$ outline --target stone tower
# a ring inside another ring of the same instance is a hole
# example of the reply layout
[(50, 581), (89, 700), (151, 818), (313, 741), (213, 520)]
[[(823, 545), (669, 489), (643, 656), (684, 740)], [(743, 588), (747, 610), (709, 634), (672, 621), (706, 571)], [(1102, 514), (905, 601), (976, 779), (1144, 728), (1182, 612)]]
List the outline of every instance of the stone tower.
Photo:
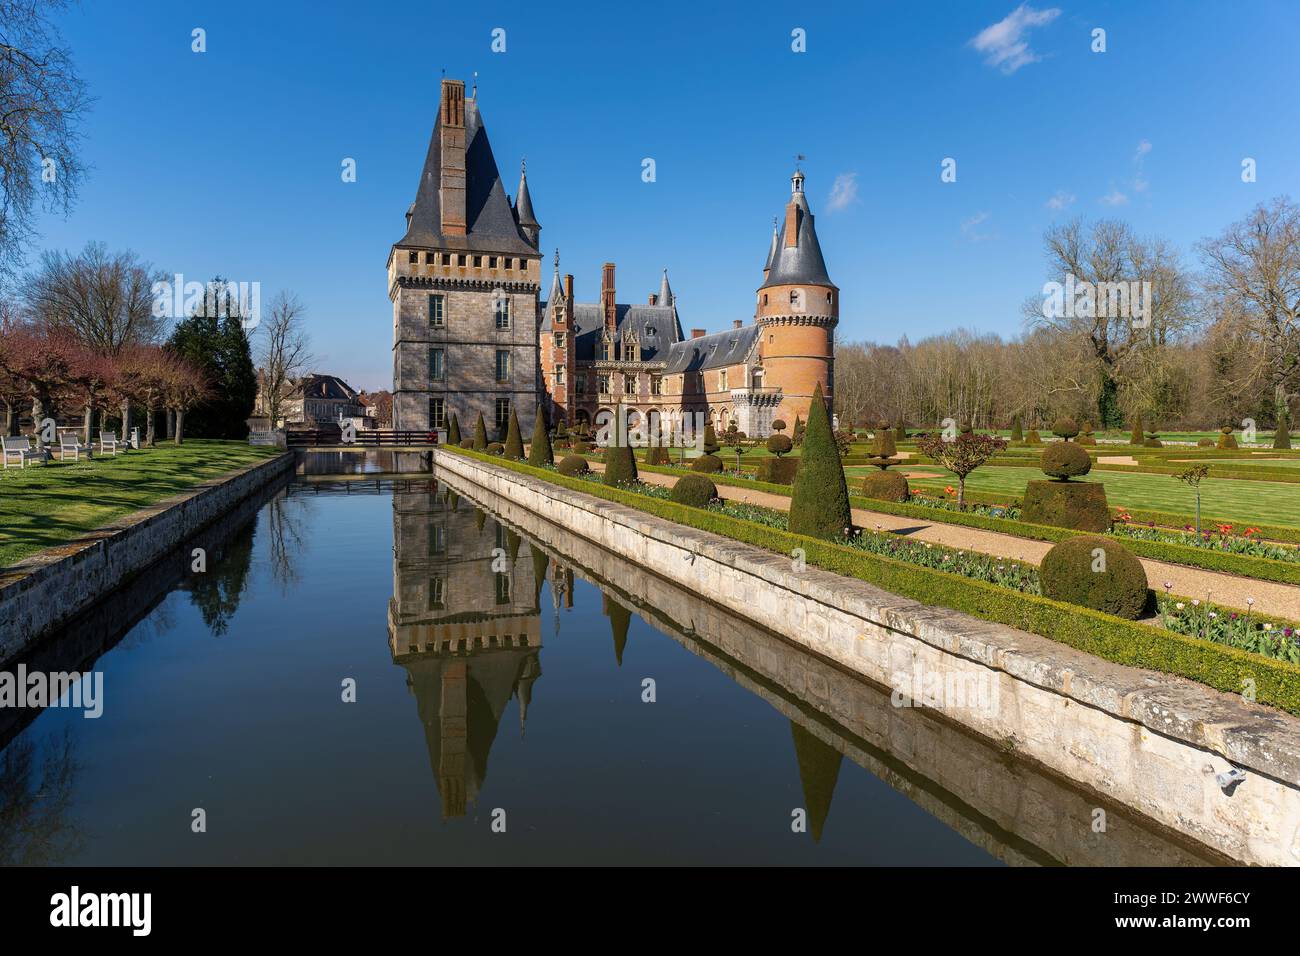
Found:
[(793, 426), (796, 415), (806, 422), (814, 387), (820, 382), (828, 403), (834, 400), (833, 366), (834, 330), (838, 322), (838, 289), (829, 278), (804, 190), (804, 174), (798, 168), (793, 175), (791, 196), (783, 219), (776, 228), (764, 270), (764, 281), (757, 294), (756, 321), (761, 328), (759, 350), (765, 385), (781, 389), (781, 401), (775, 415)]
[(443, 429), (456, 414), (463, 434), (470, 434), (478, 414), (482, 414), (491, 438), (502, 432), (513, 407), (525, 435), (530, 433), (538, 395), (538, 334), (541, 255), (538, 246), (540, 232), (523, 168), (515, 204), (508, 200), (474, 96), (466, 99), (463, 81), (442, 80), (439, 109), (415, 199), (406, 216), (406, 233), (391, 249), (387, 265), (389, 295), (393, 305), (394, 429), (411, 430)]

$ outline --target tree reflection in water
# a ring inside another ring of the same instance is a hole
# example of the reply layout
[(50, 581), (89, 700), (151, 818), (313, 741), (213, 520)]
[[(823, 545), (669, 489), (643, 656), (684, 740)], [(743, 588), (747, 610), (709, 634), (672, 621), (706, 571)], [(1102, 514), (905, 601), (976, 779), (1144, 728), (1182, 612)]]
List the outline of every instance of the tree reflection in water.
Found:
[(68, 810), (72, 800), (74, 779), (79, 768), (75, 754), (75, 741), (66, 729), (61, 735), (54, 735), (39, 749), (43, 755), (38, 764), (36, 746), (28, 735), (12, 741), (0, 755), (0, 866), (58, 864), (80, 850), (85, 840), (80, 828), (68, 821)]

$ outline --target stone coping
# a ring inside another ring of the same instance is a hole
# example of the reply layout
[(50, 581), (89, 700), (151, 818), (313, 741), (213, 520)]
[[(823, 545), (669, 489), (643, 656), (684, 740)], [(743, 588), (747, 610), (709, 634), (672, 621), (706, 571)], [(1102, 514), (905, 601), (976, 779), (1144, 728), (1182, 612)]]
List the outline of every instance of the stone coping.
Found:
[(1048, 638), (894, 594), (866, 582), (811, 566), (796, 574), (786, 556), (683, 525), (623, 505), (556, 485), (500, 466), (442, 451), (434, 453), (437, 464), (452, 461), (525, 486), (537, 494), (594, 513), (648, 537), (750, 573), (777, 587), (797, 593), (868, 621), (907, 635), (953, 655), (960, 656), (1164, 736), (1220, 755), (1229, 762), (1294, 786), (1300, 785), (1300, 718), (1213, 689), (1181, 677), (1109, 662)]

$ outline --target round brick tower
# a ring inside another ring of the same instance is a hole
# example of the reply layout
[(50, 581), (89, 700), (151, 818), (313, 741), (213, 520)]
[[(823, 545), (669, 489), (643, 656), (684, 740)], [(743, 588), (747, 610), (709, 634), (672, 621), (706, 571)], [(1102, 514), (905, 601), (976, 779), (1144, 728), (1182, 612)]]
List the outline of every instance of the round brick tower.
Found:
[(804, 175), (797, 168), (792, 178), (792, 190), (783, 221), (775, 227), (762, 285), (757, 292), (756, 322), (761, 326), (760, 351), (764, 388), (781, 388), (782, 397), (774, 417), (784, 419), (791, 429), (797, 415), (806, 423), (814, 387), (820, 382), (828, 403), (833, 403), (834, 330), (838, 322), (838, 289), (829, 278), (814, 228), (814, 221), (803, 189)]

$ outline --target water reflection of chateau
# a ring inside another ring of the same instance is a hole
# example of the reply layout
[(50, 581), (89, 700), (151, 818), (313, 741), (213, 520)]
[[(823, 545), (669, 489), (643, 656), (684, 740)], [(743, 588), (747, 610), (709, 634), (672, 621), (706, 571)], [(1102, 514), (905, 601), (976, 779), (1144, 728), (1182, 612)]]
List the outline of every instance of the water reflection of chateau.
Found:
[(486, 777), (489, 752), (510, 699), (518, 694), (521, 735), (534, 682), (541, 675), (539, 598), (546, 571), (546, 556), (490, 517), (431, 482), (394, 493), (394, 595), (389, 604), (389, 643), (394, 662), (404, 667), (424, 727), (429, 757), (441, 798), (443, 818), (465, 815), (468, 803), (475, 801)]

